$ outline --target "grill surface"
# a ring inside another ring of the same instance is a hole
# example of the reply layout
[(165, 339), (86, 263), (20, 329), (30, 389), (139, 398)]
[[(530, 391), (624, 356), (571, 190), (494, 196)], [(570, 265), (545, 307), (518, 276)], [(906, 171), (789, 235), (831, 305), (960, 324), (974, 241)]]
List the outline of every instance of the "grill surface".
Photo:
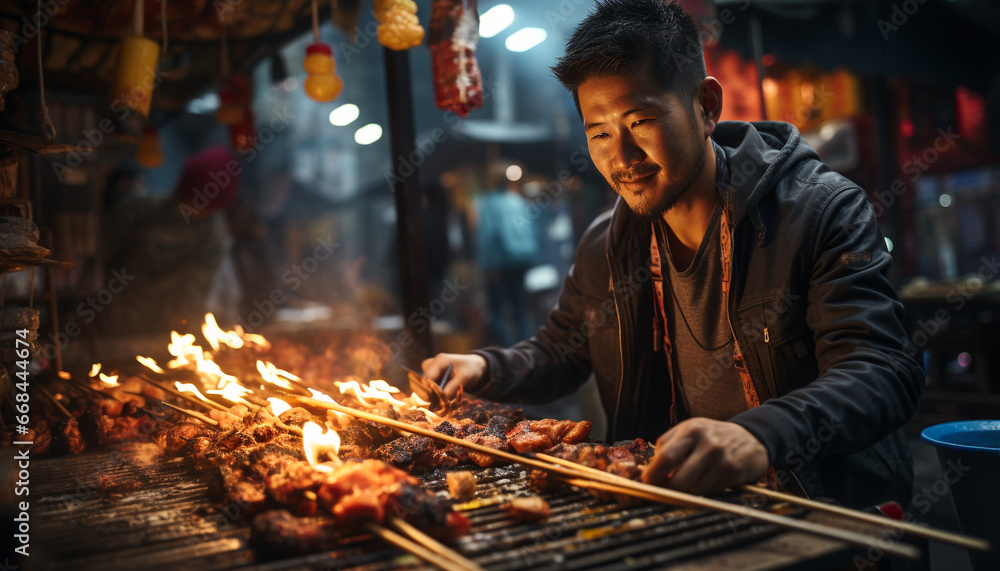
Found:
[[(184, 468), (180, 459), (169, 459), (143, 466), (121, 450), (107, 450), (74, 457), (32, 460), (32, 553), (30, 569), (116, 570), (121, 569), (247, 569), (258, 570), (422, 568), (421, 561), (366, 535), (340, 538), (324, 552), (275, 560), (264, 559), (250, 542), (250, 524), (238, 505), (223, 506), (209, 499), (208, 480)], [(674, 566), (744, 569), (785, 567), (798, 564), (849, 560), (852, 551), (842, 544), (719, 513), (648, 503), (625, 507), (570, 490), (540, 494), (551, 504), (551, 515), (544, 523), (518, 523), (498, 506), (512, 496), (534, 494), (522, 467), (507, 466), (477, 471), (477, 499), (455, 506), (472, 520), (473, 530), (452, 547), (491, 571), (519, 569), (641, 569)], [(136, 490), (108, 499), (98, 492), (97, 477), (136, 478), (140, 483)], [(443, 472), (431, 472), (423, 478), (431, 491), (447, 493)], [(811, 513), (809, 519), (827, 519)]]

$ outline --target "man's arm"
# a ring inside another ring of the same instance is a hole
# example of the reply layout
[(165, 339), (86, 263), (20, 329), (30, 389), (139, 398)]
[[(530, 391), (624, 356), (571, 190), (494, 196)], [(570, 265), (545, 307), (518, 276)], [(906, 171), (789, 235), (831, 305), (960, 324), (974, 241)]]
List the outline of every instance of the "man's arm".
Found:
[(508, 348), (491, 347), (477, 350), (470, 355), (440, 354), (421, 363), (425, 374), (431, 378), (439, 378), (449, 363), (453, 365), (452, 379), (445, 388), (447, 394), (454, 394), (461, 385), (466, 391), (481, 397), (499, 401), (533, 403), (550, 401), (573, 392), (586, 380), (591, 371), (589, 344), (570, 339), (574, 331), (578, 333), (588, 311), (602, 306), (608, 299), (609, 272), (604, 251), (604, 239), (610, 217), (605, 215), (598, 218), (585, 232), (578, 245), (573, 266), (566, 277), (558, 302), (548, 315), (546, 323), (535, 336)]
[[(923, 387), (923, 373), (907, 349), (902, 306), (886, 275), (891, 259), (866, 194), (860, 188), (851, 186), (832, 194), (818, 220), (812, 252), (813, 263), (808, 292), (807, 326), (814, 332), (819, 377), (806, 385), (736, 416), (732, 419), (757, 437), (769, 451), (769, 464), (781, 466), (807, 442), (823, 442), (822, 448), (814, 453), (810, 450), (810, 461), (815, 462), (827, 454), (852, 453), (870, 446), (909, 420), (913, 415)], [(841, 254), (858, 254), (845, 263)]]

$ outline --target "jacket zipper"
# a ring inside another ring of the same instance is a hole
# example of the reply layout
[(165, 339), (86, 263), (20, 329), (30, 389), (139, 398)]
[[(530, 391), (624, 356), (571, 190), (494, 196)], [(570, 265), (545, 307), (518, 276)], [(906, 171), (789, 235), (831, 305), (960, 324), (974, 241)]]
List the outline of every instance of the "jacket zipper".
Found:
[(806, 499), (811, 499), (795, 472), (791, 470), (787, 471), (792, 477), (797, 485), (802, 494)]
[(611, 276), (611, 291), (615, 305), (618, 330), (618, 337), (620, 376), (614, 415), (611, 427), (611, 434), (617, 437), (617, 428), (624, 382), (624, 360), (621, 318), (621, 312), (619, 306), (613, 278), (614, 272), (610, 259), (610, 255), (606, 252), (606, 258), (609, 268), (609, 276)]

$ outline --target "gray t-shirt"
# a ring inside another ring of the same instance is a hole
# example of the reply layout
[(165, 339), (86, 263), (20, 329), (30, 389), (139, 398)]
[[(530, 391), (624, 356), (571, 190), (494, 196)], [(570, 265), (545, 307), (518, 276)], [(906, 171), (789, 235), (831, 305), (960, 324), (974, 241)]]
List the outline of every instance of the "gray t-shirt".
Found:
[(669, 333), (673, 346), (673, 373), (677, 383), (678, 398), (688, 416), (727, 420), (747, 408), (741, 379), (733, 361), (733, 336), (727, 317), (722, 288), (722, 268), (719, 231), (722, 209), (721, 204), (717, 204), (704, 238), (689, 267), (681, 272), (677, 271), (670, 256), (667, 224), (661, 220), (657, 232), (664, 269), (664, 301)]

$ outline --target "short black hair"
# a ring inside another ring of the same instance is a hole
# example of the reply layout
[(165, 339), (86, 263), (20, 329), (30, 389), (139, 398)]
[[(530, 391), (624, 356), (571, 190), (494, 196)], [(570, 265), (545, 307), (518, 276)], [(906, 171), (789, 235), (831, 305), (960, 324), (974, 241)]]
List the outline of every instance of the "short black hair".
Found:
[(698, 85), (707, 75), (701, 38), (697, 23), (676, 2), (664, 0), (599, 0), (596, 6), (580, 24), (567, 42), (565, 54), (552, 69), (558, 80), (572, 93), (578, 112), (580, 108), (578, 93), (579, 86), (589, 79), (642, 70), (648, 65), (653, 71), (660, 86), (676, 95), (685, 103), (690, 103), (696, 94)]

